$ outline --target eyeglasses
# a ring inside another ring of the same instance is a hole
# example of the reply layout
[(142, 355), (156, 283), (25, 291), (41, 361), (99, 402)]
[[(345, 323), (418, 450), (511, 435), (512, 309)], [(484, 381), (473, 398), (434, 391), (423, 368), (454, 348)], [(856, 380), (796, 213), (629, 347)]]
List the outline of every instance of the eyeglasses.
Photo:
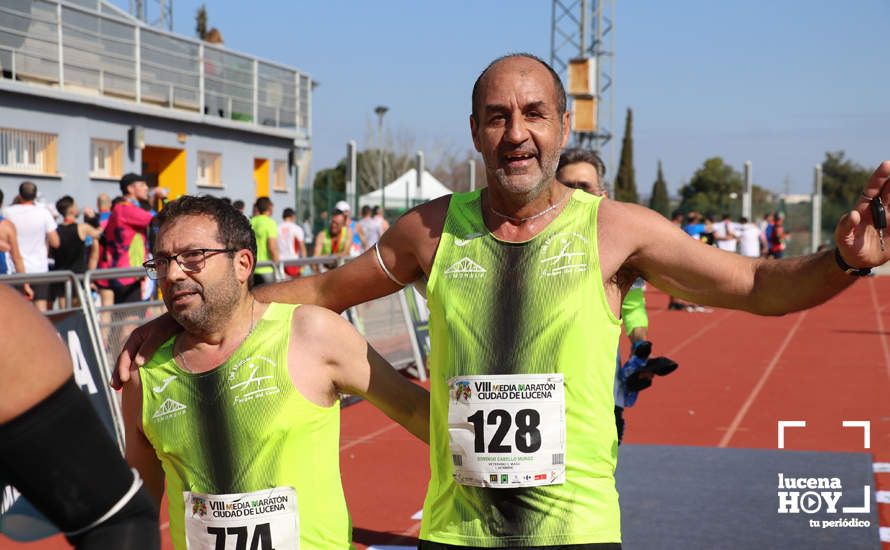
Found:
[(155, 280), (166, 277), (171, 260), (175, 260), (182, 270), (186, 273), (194, 273), (199, 272), (205, 267), (206, 259), (208, 254), (237, 252), (237, 249), (216, 249), (202, 248), (200, 249), (190, 249), (171, 256), (160, 256), (144, 262), (143, 266), (149, 278)]

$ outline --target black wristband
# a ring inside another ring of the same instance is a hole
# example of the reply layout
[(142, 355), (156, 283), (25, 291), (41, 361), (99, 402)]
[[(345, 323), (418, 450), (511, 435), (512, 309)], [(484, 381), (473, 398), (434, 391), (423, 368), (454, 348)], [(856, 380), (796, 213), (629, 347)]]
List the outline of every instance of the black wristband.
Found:
[(835, 248), (834, 255), (837, 265), (846, 273), (853, 276), (863, 276), (870, 275), (872, 270), (871, 268), (856, 268), (847, 264), (841, 255), (838, 248)]

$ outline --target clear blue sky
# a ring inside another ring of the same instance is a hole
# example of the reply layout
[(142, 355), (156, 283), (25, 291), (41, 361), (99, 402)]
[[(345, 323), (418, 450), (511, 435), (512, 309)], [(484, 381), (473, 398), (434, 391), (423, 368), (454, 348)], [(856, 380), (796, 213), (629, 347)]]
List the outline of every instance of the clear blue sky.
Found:
[[(615, 133), (617, 159), (626, 108), (634, 109), (634, 151), (637, 185), (644, 196), (651, 188), (659, 158), (672, 194), (708, 157), (719, 155), (740, 170), (745, 159), (753, 161), (756, 184), (781, 192), (787, 177), (792, 193), (810, 192), (813, 167), (830, 150), (845, 150), (854, 161), (869, 167), (890, 156), (890, 41), (885, 27), (890, 18), (890, 0), (745, 2), (618, 0), (615, 12)], [(331, 166), (343, 156), (347, 139), (356, 139), (360, 148), (371, 146), (369, 129), (376, 127), (375, 105), (388, 105), (387, 130), (414, 137), (432, 165), (442, 147), (459, 150), (472, 148), (468, 130), (469, 96), (476, 75), (492, 58), (512, 51), (527, 51), (549, 60), (551, 4), (549, 0), (477, 1), (361, 1), (208, 0), (209, 24), (220, 28), (227, 47), (297, 67), (320, 82), (313, 99), (313, 171)], [(174, 0), (174, 32), (194, 35), (194, 15), (200, 0)]]

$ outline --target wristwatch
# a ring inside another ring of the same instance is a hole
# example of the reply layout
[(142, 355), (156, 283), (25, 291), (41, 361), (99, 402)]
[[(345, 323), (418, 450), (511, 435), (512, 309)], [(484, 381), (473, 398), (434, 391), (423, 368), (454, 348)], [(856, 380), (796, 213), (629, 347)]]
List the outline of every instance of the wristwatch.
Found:
[(870, 275), (873, 269), (869, 268), (856, 268), (847, 264), (841, 255), (838, 248), (835, 248), (834, 255), (837, 265), (846, 273), (853, 276), (863, 276)]

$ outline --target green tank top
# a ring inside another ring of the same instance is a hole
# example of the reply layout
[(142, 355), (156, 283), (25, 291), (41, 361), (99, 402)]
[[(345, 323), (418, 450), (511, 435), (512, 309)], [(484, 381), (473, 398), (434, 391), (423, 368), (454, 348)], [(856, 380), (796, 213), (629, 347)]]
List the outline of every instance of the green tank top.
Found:
[(637, 279), (633, 285), (626, 294), (621, 306), (622, 318), (627, 334), (637, 328), (648, 328), (648, 319), (644, 291), (644, 283), (642, 279)]
[[(248, 525), (246, 533), (247, 549), (255, 539), (260, 543), (256, 548), (282, 548), (274, 544), (263, 545), (269, 526), (249, 525), (260, 512), (277, 512), (283, 497), (269, 489), (283, 487), (285, 492), (295, 491), (297, 518), (274, 519), (271, 535), (282, 520), (286, 532), (298, 518), (300, 548), (343, 549), (351, 546), (351, 526), (342, 488), (339, 466), (339, 402), (325, 409), (305, 399), (293, 385), (288, 368), (292, 313), (297, 306), (272, 303), (250, 335), (225, 363), (211, 371), (196, 374), (184, 371), (173, 360), (174, 337), (167, 341), (140, 371), (143, 392), (142, 415), (144, 432), (161, 461), (166, 477), (172, 539), (177, 550), (186, 549), (186, 527), (193, 518), (236, 522), (223, 536), (235, 538), (243, 527), (238, 521)], [(207, 526), (211, 549), (219, 526)], [(247, 498), (228, 499), (212, 496), (254, 493)]]
[[(620, 541), (619, 506), (614, 480), (617, 452), (613, 388), (620, 324), (608, 307), (599, 264), (596, 226), (600, 198), (576, 190), (562, 212), (546, 229), (526, 243), (511, 243), (498, 240), (484, 227), (479, 191), (452, 195), (428, 284), (431, 346), (431, 478), (424, 506), (421, 539), (448, 544), (485, 547), (561, 545)], [(503, 471), (488, 470), (468, 482), (458, 482), (473, 451)], [(553, 465), (542, 466), (538, 457), (531, 470), (522, 462), (542, 453), (542, 441), (557, 441), (564, 437), (559, 451), (543, 457)], [(463, 418), (448, 413), (474, 401), (490, 408)], [(564, 397), (564, 419), (553, 405), (562, 390)], [(457, 453), (454, 446), (465, 439), (464, 454)]]
[[(333, 242), (330, 230), (326, 228), (323, 232), (323, 243), (321, 251), (322, 255), (329, 255), (333, 254)], [(337, 253), (343, 253), (347, 246), (346, 237), (346, 229), (344, 226), (337, 237), (338, 243)]]

